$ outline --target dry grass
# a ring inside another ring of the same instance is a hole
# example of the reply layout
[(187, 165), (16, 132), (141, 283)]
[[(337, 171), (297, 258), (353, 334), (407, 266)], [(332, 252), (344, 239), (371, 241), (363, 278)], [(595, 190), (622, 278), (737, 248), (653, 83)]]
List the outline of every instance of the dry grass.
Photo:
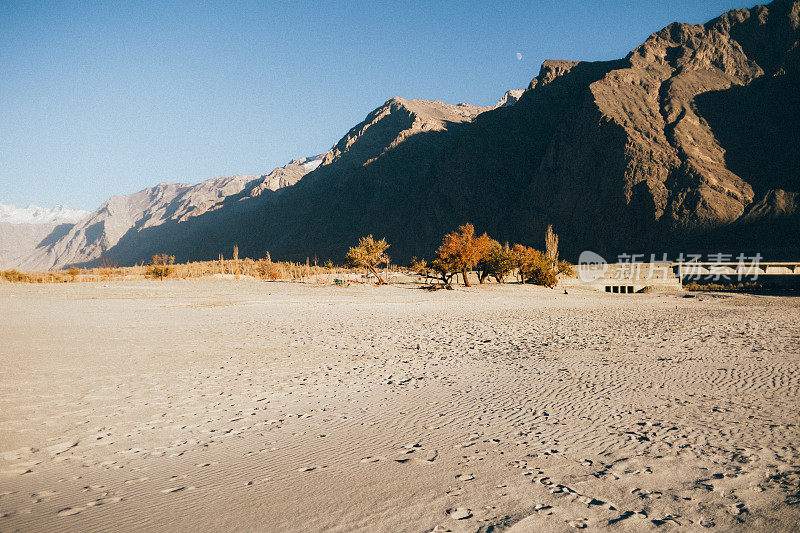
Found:
[[(190, 262), (170, 265), (171, 269), (166, 277), (170, 279), (199, 279), (220, 276), (233, 279), (285, 280), (316, 283), (333, 283), (338, 279), (346, 279), (351, 282), (358, 282), (365, 273), (364, 269), (338, 267), (330, 263), (323, 266), (313, 265), (309, 263), (281, 262), (272, 261), (269, 255), (263, 259), (238, 258), (238, 253), (234, 253), (234, 259), (224, 259), (221, 254), (218, 260)], [(0, 271), (0, 281), (23, 283), (55, 283), (78, 282), (115, 281), (147, 279), (152, 279), (152, 265), (143, 264), (127, 267), (110, 266), (106, 264), (94, 268), (82, 269), (74, 267), (59, 271), (23, 272), (16, 270)]]

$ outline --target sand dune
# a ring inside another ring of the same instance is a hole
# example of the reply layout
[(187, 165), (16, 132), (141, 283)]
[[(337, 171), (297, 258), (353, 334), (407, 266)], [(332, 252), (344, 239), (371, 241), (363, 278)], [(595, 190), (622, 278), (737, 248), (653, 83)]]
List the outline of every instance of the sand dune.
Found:
[(610, 295), (573, 291), (568, 295), (534, 287), (494, 286), (430, 293), (407, 286), (335, 288), (286, 283), (212, 281), (0, 286), (0, 358), (0, 531), (200, 530), (337, 531), (494, 531), (651, 530), (790, 531), (800, 528), (800, 306), (791, 298), (722, 295), (685, 298), (681, 294)]

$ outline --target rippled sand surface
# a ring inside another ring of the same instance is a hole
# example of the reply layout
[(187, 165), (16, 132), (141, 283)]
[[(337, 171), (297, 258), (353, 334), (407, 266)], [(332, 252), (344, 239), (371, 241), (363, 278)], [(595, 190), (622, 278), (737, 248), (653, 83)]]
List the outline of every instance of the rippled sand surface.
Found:
[(720, 294), (686, 298), (679, 294), (615, 295), (573, 291), (568, 295), (536, 287), (490, 286), (429, 293), (410, 285), (383, 287), (335, 287), (239, 281), (174, 282), (0, 286), (0, 531), (203, 530), (318, 531), (504, 531), (643, 530), (794, 531), (800, 524), (800, 299)]

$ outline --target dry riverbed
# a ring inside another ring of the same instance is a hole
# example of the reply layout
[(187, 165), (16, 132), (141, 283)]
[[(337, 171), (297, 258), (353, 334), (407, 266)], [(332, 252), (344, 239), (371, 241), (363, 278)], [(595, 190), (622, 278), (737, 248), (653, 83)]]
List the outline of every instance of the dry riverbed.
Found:
[(0, 286), (0, 531), (202, 530), (337, 531), (639, 531), (643, 530), (794, 531), (800, 523), (800, 299), (720, 294), (685, 298), (680, 294), (610, 295), (581, 291), (565, 294), (541, 288), (498, 285), (429, 293), (412, 285), (339, 287), (243, 281), (181, 281)]

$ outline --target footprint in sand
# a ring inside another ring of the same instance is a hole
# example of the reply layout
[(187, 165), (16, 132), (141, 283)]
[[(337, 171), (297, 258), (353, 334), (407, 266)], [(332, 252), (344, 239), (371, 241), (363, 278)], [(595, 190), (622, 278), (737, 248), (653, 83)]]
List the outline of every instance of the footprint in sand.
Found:
[(57, 492), (52, 490), (45, 490), (30, 494), (34, 503), (39, 503), (57, 494)]
[(50, 454), (54, 456), (63, 453), (72, 448), (78, 446), (79, 441), (68, 441), (53, 445), (45, 448)]
[(62, 509), (57, 512), (57, 516), (70, 516), (78, 514), (86, 509), (82, 507), (76, 507), (74, 508), (68, 507)]
[(377, 462), (381, 460), (381, 458), (379, 457), (368, 456), (368, 457), (363, 458), (359, 461), (362, 463), (373, 463)]
[(87, 507), (94, 507), (104, 505), (104, 504), (115, 503), (122, 501), (122, 497), (108, 497), (106, 498), (100, 498), (92, 501), (86, 504)]
[(467, 508), (457, 508), (453, 509), (448, 509), (446, 512), (450, 517), (456, 520), (462, 520), (470, 518), (473, 516), (471, 510)]
[(165, 494), (174, 493), (175, 493), (186, 490), (186, 486), (181, 486), (179, 487), (175, 487), (162, 490), (161, 492)]
[(455, 476), (455, 480), (456, 479), (460, 481), (469, 481), (474, 480), (474, 476), (471, 474), (460, 474)]

